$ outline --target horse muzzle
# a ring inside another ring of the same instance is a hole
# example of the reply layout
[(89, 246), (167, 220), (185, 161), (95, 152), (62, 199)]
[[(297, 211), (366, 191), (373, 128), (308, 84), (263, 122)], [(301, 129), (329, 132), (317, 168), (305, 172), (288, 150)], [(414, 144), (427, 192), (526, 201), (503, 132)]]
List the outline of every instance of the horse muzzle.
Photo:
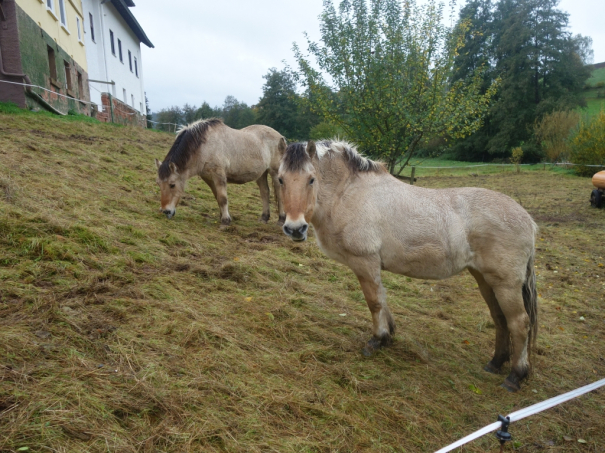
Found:
[(174, 209), (164, 209), (160, 211), (168, 217), (166, 218), (170, 219), (175, 216), (176, 210)]
[(307, 239), (308, 228), (308, 224), (305, 223), (299, 226), (291, 226), (286, 223), (283, 227), (284, 233), (292, 239), (297, 242), (301, 242)]

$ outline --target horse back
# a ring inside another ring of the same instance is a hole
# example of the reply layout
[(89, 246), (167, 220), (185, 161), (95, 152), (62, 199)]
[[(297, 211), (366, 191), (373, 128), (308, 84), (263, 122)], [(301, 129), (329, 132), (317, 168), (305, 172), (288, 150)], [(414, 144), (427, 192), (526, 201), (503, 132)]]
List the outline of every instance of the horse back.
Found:
[(282, 136), (267, 126), (254, 125), (240, 130), (233, 129), (226, 126), (216, 130), (207, 139), (201, 150), (200, 159), (205, 165), (204, 173), (211, 172), (223, 172), (229, 183), (243, 183), (258, 179), (274, 163), (275, 155), (279, 155), (278, 147)]

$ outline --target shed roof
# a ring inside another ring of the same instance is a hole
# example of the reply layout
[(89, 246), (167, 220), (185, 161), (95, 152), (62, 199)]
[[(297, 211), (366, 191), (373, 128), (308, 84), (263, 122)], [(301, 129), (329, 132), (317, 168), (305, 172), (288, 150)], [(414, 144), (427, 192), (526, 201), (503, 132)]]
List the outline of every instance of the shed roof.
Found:
[(140, 41), (149, 47), (154, 49), (154, 46), (146, 35), (144, 31), (132, 13), (129, 9), (129, 7), (135, 7), (133, 0), (111, 0), (111, 2), (136, 35)]

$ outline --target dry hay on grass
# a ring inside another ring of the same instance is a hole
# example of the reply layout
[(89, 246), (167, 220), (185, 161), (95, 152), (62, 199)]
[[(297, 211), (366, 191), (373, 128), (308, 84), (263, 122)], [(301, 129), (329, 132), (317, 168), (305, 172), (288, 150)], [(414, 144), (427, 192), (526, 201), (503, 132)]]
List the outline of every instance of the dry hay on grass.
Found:
[[(497, 413), (507, 413), (605, 377), (604, 349), (604, 212), (588, 208), (589, 180), (541, 172), (470, 179), (466, 177), (422, 178), (420, 185), (440, 187), (476, 184), (505, 192), (519, 200), (540, 222), (537, 261), (541, 321), (534, 375), (518, 394), (509, 394), (499, 387), (503, 377), (481, 371), (493, 349), (494, 326), (472, 278), (467, 274), (440, 282), (421, 281), (384, 273), (384, 281), (398, 328), (393, 346), (365, 359), (359, 352), (370, 333), (370, 317), (357, 281), (348, 269), (323, 257), (313, 240), (301, 245), (290, 242), (272, 220), (266, 226), (257, 221), (261, 208), (255, 185), (229, 186), (233, 226), (219, 230), (218, 209), (209, 189), (201, 182), (191, 181), (185, 203), (171, 222), (161, 216), (152, 158), (163, 157), (174, 136), (136, 129), (71, 122), (28, 115), (0, 117), (0, 161), (3, 181), (17, 189), (13, 198), (0, 197), (0, 452), (29, 447), (30, 451), (95, 452), (278, 451), (282, 452), (433, 451), (495, 420)], [(516, 442), (521, 451), (603, 452), (602, 418), (605, 402), (603, 389), (512, 426)], [(498, 451), (494, 436), (487, 436), (464, 448), (469, 452)]]

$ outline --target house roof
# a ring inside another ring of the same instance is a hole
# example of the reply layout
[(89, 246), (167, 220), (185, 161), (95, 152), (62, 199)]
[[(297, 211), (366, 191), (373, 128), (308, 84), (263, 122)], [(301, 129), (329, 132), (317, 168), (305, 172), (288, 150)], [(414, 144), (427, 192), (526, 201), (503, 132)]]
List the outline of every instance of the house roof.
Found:
[(136, 35), (140, 41), (149, 47), (154, 49), (154, 46), (146, 35), (144, 31), (134, 16), (129, 9), (129, 7), (135, 7), (133, 0), (111, 0), (111, 2)]

